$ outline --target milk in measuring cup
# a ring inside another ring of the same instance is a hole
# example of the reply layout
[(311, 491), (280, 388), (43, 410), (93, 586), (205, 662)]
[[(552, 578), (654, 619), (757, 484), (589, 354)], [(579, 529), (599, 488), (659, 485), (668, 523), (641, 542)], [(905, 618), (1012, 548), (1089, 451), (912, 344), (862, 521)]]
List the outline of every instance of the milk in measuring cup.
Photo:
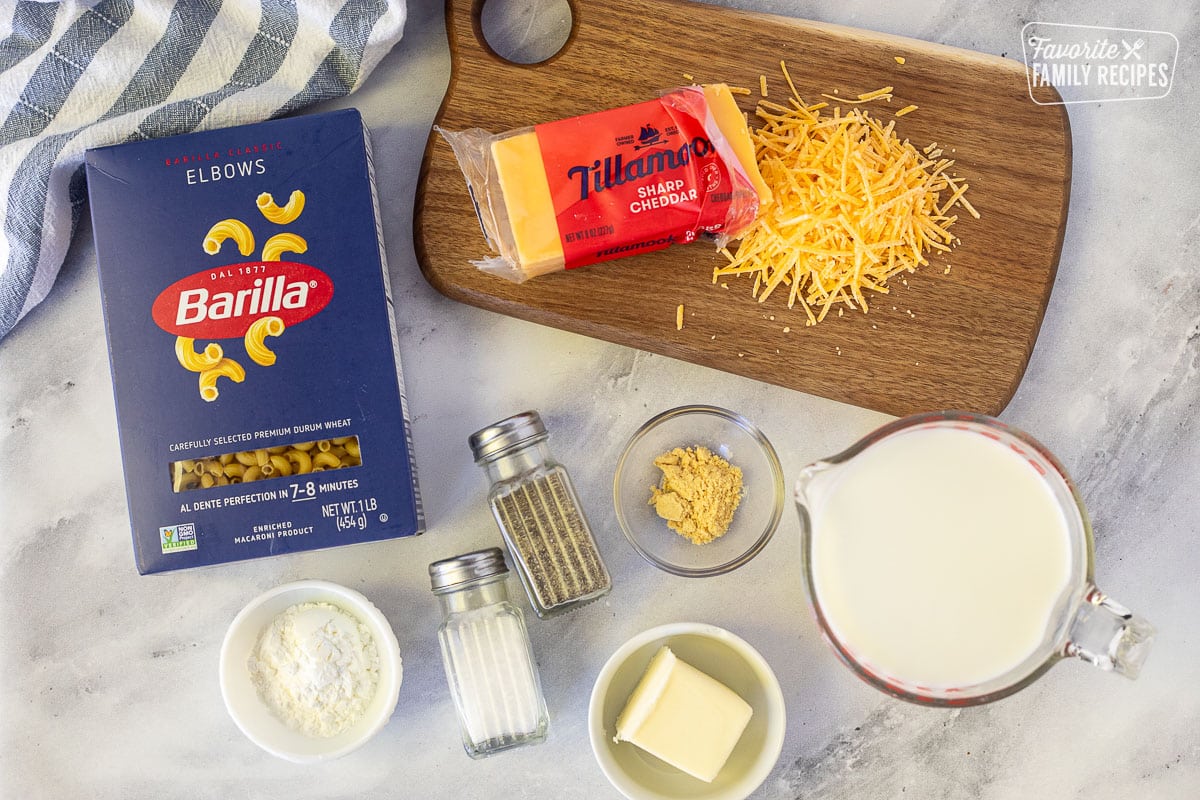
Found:
[(811, 577), (813, 591), (831, 632), (859, 663), (886, 680), (939, 689), (970, 686), (1004, 675), (1031, 657), (1048, 636), (1072, 587), (1072, 539), (1060, 503), (1029, 461), (1007, 446), (976, 432), (950, 428), (915, 428), (880, 440), (841, 465), (812, 510)]

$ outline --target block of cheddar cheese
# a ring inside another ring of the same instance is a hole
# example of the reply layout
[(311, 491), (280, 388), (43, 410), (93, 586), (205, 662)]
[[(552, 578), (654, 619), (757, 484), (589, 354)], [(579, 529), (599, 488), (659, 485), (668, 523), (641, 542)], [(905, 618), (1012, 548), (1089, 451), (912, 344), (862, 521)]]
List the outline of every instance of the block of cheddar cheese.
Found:
[(500, 216), (501, 230), (508, 234), (499, 236), (503, 253), (528, 278), (564, 269), (564, 253), (558, 232), (548, 179), (541, 155), (536, 132), (531, 130), (511, 136), (499, 138), (491, 143), (490, 154), (495, 169), (502, 201), (496, 211)]
[(717, 84), (674, 89), (655, 100), (495, 135), (481, 131), (441, 132), (452, 145), (469, 183), (487, 237), (496, 254), (475, 262), (481, 269), (518, 281), (557, 271), (688, 242), (707, 234), (721, 245), (742, 233), (771, 201), (771, 192), (759, 173), (747, 124), (727, 85)]

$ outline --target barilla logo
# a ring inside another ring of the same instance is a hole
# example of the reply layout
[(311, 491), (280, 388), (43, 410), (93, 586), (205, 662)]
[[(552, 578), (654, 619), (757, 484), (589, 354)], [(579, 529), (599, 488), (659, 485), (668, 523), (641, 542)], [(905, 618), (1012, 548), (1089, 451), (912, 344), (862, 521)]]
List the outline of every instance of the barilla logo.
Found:
[(197, 272), (174, 283), (161, 292), (152, 305), (152, 316), (156, 324), (167, 333), (198, 339), (217, 339), (241, 337), (254, 320), (265, 315), (278, 316), (288, 328), (312, 317), (327, 306), (334, 293), (333, 281), (322, 271), (305, 263), (281, 262), (245, 262)]

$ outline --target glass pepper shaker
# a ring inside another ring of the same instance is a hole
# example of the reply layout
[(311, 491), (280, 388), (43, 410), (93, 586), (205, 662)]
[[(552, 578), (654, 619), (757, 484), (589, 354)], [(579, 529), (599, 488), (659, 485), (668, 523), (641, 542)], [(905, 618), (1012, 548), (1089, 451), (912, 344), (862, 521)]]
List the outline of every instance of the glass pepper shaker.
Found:
[(438, 633), (444, 668), (460, 724), (463, 744), (468, 755), (476, 759), (519, 746), (544, 742), (548, 728), (548, 716), (538, 674), (521, 611), (510, 603), (506, 585), (508, 570), (501, 549), (491, 548), (435, 562), (429, 565), (432, 591), (440, 600), (444, 618)]
[(565, 467), (553, 460), (546, 443), (548, 433), (537, 411), (526, 411), (496, 423), (471, 435), (468, 440), (477, 464), (484, 468), (491, 486), (488, 501), (534, 610), (540, 618), (550, 617), (601, 597), (611, 589), (611, 578), (604, 564)]

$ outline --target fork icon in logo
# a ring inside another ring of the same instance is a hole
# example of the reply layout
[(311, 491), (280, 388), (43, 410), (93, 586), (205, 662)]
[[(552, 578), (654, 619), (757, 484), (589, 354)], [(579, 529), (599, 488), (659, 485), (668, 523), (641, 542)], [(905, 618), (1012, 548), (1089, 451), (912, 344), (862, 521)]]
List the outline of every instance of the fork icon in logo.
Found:
[(1138, 61), (1142, 60), (1141, 50), (1145, 44), (1145, 39), (1139, 38), (1132, 44), (1123, 39), (1120, 41), (1124, 49), (1123, 60), (1128, 60), (1129, 56), (1134, 56)]

